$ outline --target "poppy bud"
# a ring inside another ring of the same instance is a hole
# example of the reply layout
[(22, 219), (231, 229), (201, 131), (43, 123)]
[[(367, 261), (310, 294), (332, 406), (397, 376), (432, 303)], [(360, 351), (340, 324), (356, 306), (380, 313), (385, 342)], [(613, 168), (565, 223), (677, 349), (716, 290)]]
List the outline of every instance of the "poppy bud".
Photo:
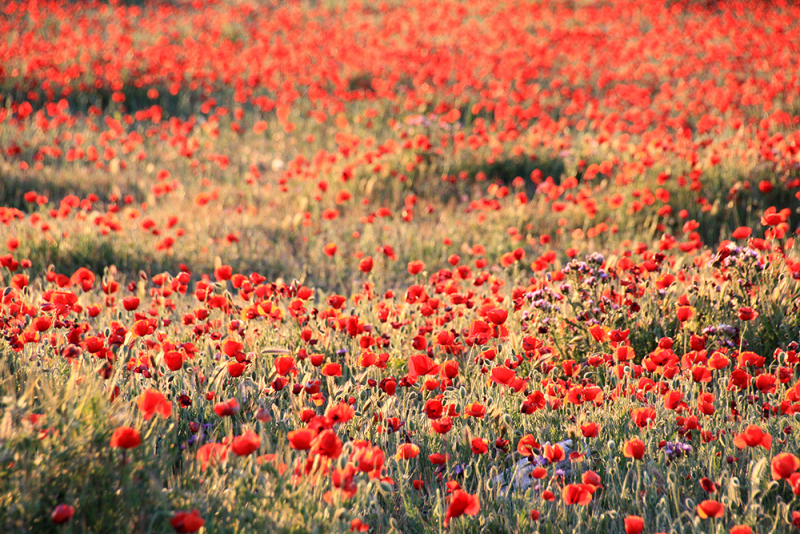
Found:
[(59, 504), (53, 511), (51, 515), (52, 522), (56, 524), (60, 524), (64, 523), (68, 521), (73, 517), (75, 510), (73, 506), (65, 504)]

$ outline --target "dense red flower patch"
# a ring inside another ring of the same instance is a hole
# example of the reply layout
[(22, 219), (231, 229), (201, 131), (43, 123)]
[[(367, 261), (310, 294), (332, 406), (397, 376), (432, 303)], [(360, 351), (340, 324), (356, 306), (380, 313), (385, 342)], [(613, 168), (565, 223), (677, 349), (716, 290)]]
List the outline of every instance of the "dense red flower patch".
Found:
[[(51, 522), (102, 531), (119, 525), (102, 506), (131, 506), (138, 530), (169, 523), (176, 532), (235, 531), (242, 520), (270, 529), (524, 531), (666, 532), (691, 528), (737, 533), (800, 526), (800, 461), (797, 457), (800, 403), (800, 259), (795, 242), (800, 204), (799, 7), (779, 2), (468, 2), (243, 3), (210, 1), (127, 3), (28, 1), (0, 5), (0, 173), (7, 177), (0, 209), (0, 345), (4, 415), (0, 437), (0, 493), (9, 504), (0, 519), (12, 531)], [(71, 475), (92, 481), (77, 490)]]

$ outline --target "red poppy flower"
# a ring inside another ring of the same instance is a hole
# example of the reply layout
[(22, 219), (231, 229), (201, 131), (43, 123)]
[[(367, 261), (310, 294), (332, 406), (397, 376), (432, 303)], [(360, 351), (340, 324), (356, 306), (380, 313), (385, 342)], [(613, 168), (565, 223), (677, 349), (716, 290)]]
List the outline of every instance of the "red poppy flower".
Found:
[(456, 481), (452, 480), (447, 482), (445, 486), (446, 486), (447, 494), (450, 494), (455, 491), (461, 489), (460, 483)]
[(712, 369), (719, 370), (724, 368), (730, 363), (730, 359), (726, 357), (723, 353), (716, 351), (711, 356), (708, 363)]
[(478, 514), (480, 510), (480, 503), (477, 495), (471, 495), (459, 489), (453, 492), (450, 497), (450, 502), (445, 516), (444, 525), (447, 528), (451, 519), (459, 517), (464, 514), (474, 516)]
[(499, 384), (510, 385), (512, 381), (516, 378), (516, 373), (512, 370), (504, 366), (492, 368), (491, 377), (492, 381)]
[(790, 453), (781, 453), (774, 457), (771, 463), (771, 473), (773, 480), (777, 480), (789, 478), (792, 474), (800, 468), (800, 459), (796, 456)]
[(240, 409), (240, 405), (236, 399), (229, 399), (227, 402), (218, 403), (214, 406), (214, 410), (217, 415), (221, 417), (231, 416), (237, 414)]
[(184, 358), (182, 353), (178, 351), (169, 351), (164, 354), (164, 362), (171, 371), (177, 371), (181, 369), (183, 365)]
[(342, 366), (338, 363), (328, 363), (323, 367), (322, 372), (323, 376), (336, 377), (342, 377)]
[(664, 274), (656, 280), (656, 287), (660, 290), (666, 289), (673, 284), (676, 279), (674, 275), (670, 274)]
[(547, 471), (544, 467), (538, 466), (540, 467), (535, 467), (531, 472), (531, 477), (535, 479), (542, 479), (546, 477), (547, 475)]
[(351, 522), (350, 532), (368, 532), (370, 528), (368, 524), (363, 523), (361, 519), (355, 517)]
[(494, 325), (500, 325), (504, 324), (508, 316), (508, 311), (500, 308), (495, 308), (488, 312), (487, 317)]
[(594, 422), (590, 422), (580, 427), (582, 433), (584, 437), (589, 438), (593, 438), (598, 436), (598, 427)]
[(44, 332), (50, 329), (53, 323), (53, 319), (50, 317), (37, 317), (33, 322), (34, 329), (38, 332)]
[(595, 487), (585, 484), (567, 484), (562, 491), (562, 497), (564, 504), (571, 505), (575, 504), (583, 506), (587, 505), (591, 502)]
[(307, 450), (311, 448), (311, 444), (316, 434), (312, 429), (298, 429), (300, 430), (290, 431), (287, 435), (291, 448), (297, 450)]
[(645, 446), (644, 442), (635, 438), (625, 443), (623, 450), (623, 456), (635, 459), (640, 459), (644, 456), (645, 450)]
[(644, 529), (644, 521), (642, 517), (638, 516), (629, 516), (624, 519), (625, 531), (626, 534), (641, 534)]
[(440, 366), (425, 355), (423, 354), (409, 357), (408, 368), (408, 374), (409, 378), (415, 378), (420, 376), (435, 375), (439, 373)]
[(683, 323), (691, 319), (695, 314), (695, 309), (690, 306), (680, 306), (677, 311), (677, 315), (679, 322)]
[(732, 232), (732, 237), (737, 240), (741, 239), (745, 239), (749, 237), (752, 233), (752, 229), (748, 227), (739, 227)]
[(700, 485), (706, 492), (711, 493), (715, 493), (717, 489), (717, 485), (707, 477), (700, 478)]
[(64, 523), (68, 521), (73, 517), (75, 510), (73, 506), (66, 504), (59, 504), (54, 509), (51, 514), (51, 520), (56, 524), (60, 524)]
[(323, 252), (326, 256), (331, 257), (332, 257), (336, 254), (337, 250), (337, 245), (334, 243), (329, 243), (323, 247)]
[(198, 510), (194, 510), (190, 512), (176, 512), (171, 519), (170, 517), (170, 522), (176, 532), (180, 534), (185, 534), (197, 532), (204, 526), (205, 522), (200, 516)]
[(486, 453), (488, 450), (488, 441), (482, 438), (477, 437), (472, 439), (471, 444), (471, 449), (473, 453), (478, 455)]
[(377, 363), (378, 361), (378, 355), (371, 351), (365, 349), (359, 356), (358, 361), (360, 368), (367, 368)]
[(670, 410), (675, 410), (682, 406), (681, 405), (683, 397), (683, 392), (676, 390), (667, 393), (664, 397), (664, 403), (666, 408)]
[(724, 516), (725, 510), (725, 506), (719, 502), (711, 500), (706, 500), (697, 505), (696, 511), (698, 516), (703, 519), (712, 518), (720, 518)]
[(379, 476), (381, 470), (385, 459), (385, 454), (379, 446), (372, 447), (368, 444), (358, 449), (351, 457), (353, 462), (361, 472), (372, 473), (372, 476)]
[(253, 130), (256, 135), (260, 135), (268, 129), (268, 124), (265, 120), (260, 120), (255, 122), (253, 126)]
[(452, 419), (448, 416), (444, 416), (439, 419), (431, 421), (431, 425), (434, 430), (435, 431), (440, 434), (445, 434), (452, 429)]
[(274, 362), (275, 369), (278, 374), (282, 376), (288, 376), (290, 373), (295, 374), (298, 372), (295, 366), (295, 360), (290, 356), (282, 356), (276, 358)]
[(329, 419), (332, 425), (345, 423), (352, 419), (355, 412), (352, 406), (345, 402), (341, 402), (338, 404), (328, 408), (325, 415), (327, 419)]
[(136, 310), (139, 306), (140, 302), (139, 298), (135, 297), (127, 297), (122, 300), (123, 306), (127, 311), (131, 311)]
[(446, 463), (448, 457), (446, 455), (438, 453), (435, 453), (428, 456), (430, 462), (434, 465), (440, 465)]
[(256, 451), (260, 446), (260, 437), (252, 430), (248, 430), (245, 434), (235, 437), (232, 442), (231, 449), (239, 456), (246, 456)]
[(529, 457), (534, 455), (534, 449), (539, 449), (541, 446), (532, 435), (529, 434), (522, 437), (518, 443), (517, 447), (517, 451), (523, 456)]
[(760, 221), (763, 226), (773, 226), (777, 225), (785, 220), (785, 219), (782, 213), (777, 213), (774, 207), (769, 207), (762, 216)]
[(757, 318), (759, 314), (757, 311), (750, 307), (741, 307), (738, 313), (738, 317), (743, 321), (751, 321)]
[(448, 379), (453, 379), (458, 376), (459, 372), (459, 363), (454, 360), (446, 360), (441, 366), (441, 372), (444, 377)]
[(26, 287), (29, 283), (29, 277), (24, 274), (18, 274), (11, 278), (11, 286), (18, 290), (21, 290)]
[(756, 387), (761, 393), (766, 394), (770, 394), (775, 392), (777, 388), (777, 377), (773, 375), (769, 374), (761, 374), (756, 379), (754, 383)]
[(396, 393), (397, 381), (394, 377), (389, 377), (382, 380), (379, 384), (379, 388), (383, 390), (387, 395), (392, 396)]
[(110, 442), (110, 446), (113, 448), (132, 449), (138, 447), (141, 443), (141, 439), (138, 430), (130, 427), (123, 426), (117, 428), (112, 435)]
[(415, 275), (423, 271), (425, 266), (422, 261), (417, 260), (408, 263), (407, 267), (409, 274)]
[(606, 341), (607, 337), (607, 330), (602, 327), (603, 326), (597, 325), (593, 325), (589, 330), (592, 336), (595, 341), (600, 342)]
[(326, 429), (321, 432), (314, 440), (311, 445), (311, 453), (334, 459), (338, 458), (341, 454), (343, 446), (341, 440), (334, 431), (330, 429)]
[(420, 452), (420, 450), (418, 446), (412, 443), (405, 443), (400, 445), (397, 449), (395, 457), (398, 460), (407, 460), (412, 459), (418, 456)]
[(219, 281), (225, 281), (230, 280), (233, 274), (233, 270), (231, 266), (227, 265), (222, 265), (214, 270), (215, 278)]
[(231, 377), (236, 378), (242, 375), (246, 369), (247, 365), (246, 363), (241, 363), (234, 361), (227, 363), (227, 369), (228, 373)]
[(754, 447), (761, 446), (768, 450), (771, 448), (772, 438), (771, 434), (763, 432), (761, 428), (755, 425), (750, 425), (741, 433), (734, 437), (734, 443), (739, 449), (743, 449), (747, 447)]
[(479, 403), (476, 402), (468, 404), (465, 408), (465, 412), (464, 410), (465, 415), (469, 415), (473, 417), (483, 419), (485, 415), (486, 411), (485, 407)]
[(243, 343), (230, 339), (228, 339), (223, 343), (222, 348), (224, 354), (229, 357), (233, 358), (238, 354), (242, 352), (243, 348)]
[(437, 399), (432, 399), (427, 401), (426, 402), (424, 408), (425, 413), (428, 418), (433, 420), (441, 418), (443, 411), (443, 406), (441, 401)]
[(582, 474), (581, 479), (582, 483), (592, 486), (596, 489), (595, 490), (603, 488), (602, 481), (600, 477), (595, 471), (588, 470)]
[(655, 420), (656, 416), (656, 411), (652, 408), (637, 408), (632, 413), (632, 417), (634, 422), (639, 428), (643, 428), (652, 426)]
[(170, 417), (172, 413), (172, 405), (161, 392), (153, 389), (146, 389), (139, 397), (137, 401), (137, 405), (144, 415), (144, 420), (149, 420), (157, 413), (166, 419)]
[(219, 462), (224, 462), (227, 458), (228, 449), (226, 445), (219, 443), (208, 443), (197, 449), (196, 457), (201, 463), (201, 470), (205, 471), (209, 465), (214, 466)]
[(560, 445), (557, 444), (553, 446), (545, 445), (544, 450), (544, 455), (547, 460), (552, 463), (557, 463), (563, 461), (565, 458), (565, 453)]
[(360, 260), (359, 265), (359, 270), (365, 273), (370, 273), (374, 265), (374, 261), (371, 256), (367, 256)]

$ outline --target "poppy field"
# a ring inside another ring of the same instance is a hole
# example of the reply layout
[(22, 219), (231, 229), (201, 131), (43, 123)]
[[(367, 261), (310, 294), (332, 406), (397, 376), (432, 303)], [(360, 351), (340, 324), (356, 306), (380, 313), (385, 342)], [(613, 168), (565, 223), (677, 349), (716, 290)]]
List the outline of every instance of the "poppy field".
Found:
[(0, 8), (0, 533), (464, 532), (777, 534), (800, 531), (800, 245), (800, 7), (789, 1), (477, 0), (287, 1), (207, 0), (11, 0)]

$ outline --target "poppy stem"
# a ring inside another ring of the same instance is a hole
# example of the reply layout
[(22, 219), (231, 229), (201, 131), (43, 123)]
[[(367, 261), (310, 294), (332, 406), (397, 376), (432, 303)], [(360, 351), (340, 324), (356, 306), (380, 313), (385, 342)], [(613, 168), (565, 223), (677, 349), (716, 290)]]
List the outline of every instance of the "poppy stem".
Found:
[(739, 351), (739, 355), (741, 355), (742, 350), (743, 346), (745, 331), (746, 333), (747, 322), (744, 322), (740, 336)]

